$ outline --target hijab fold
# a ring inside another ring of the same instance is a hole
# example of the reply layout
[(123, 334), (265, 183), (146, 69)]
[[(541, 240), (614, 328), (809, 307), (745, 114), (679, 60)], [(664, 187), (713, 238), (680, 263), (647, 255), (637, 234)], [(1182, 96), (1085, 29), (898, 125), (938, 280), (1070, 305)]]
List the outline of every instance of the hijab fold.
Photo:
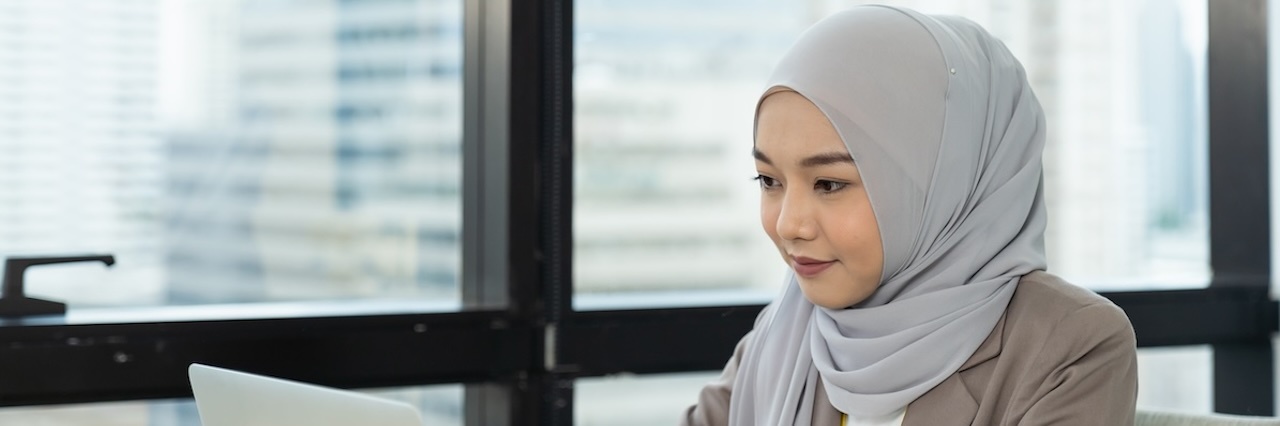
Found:
[(1004, 45), (973, 22), (957, 17), (924, 15), (910, 10), (884, 6), (859, 6), (824, 19), (805, 32), (778, 64), (761, 99), (779, 91), (793, 91), (809, 99), (827, 116), (857, 163), (876, 216), (884, 250), (884, 270), (879, 288), (865, 300), (847, 309), (834, 310), (815, 306), (806, 299), (790, 273), (782, 294), (763, 311), (750, 338), (731, 394), (730, 425), (809, 425), (819, 379), (834, 407), (854, 416), (881, 416), (900, 410), (954, 373), (978, 349), (1003, 314), (1022, 275), (1045, 268), (1043, 241), (1046, 217), (1042, 193), (1043, 113), (1027, 82), (1024, 70)]

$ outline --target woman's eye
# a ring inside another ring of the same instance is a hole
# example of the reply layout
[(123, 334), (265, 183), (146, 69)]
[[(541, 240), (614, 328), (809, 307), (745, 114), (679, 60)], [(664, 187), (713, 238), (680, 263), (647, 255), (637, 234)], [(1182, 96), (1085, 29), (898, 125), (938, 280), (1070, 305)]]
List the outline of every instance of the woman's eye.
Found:
[(767, 176), (762, 175), (758, 175), (752, 179), (757, 181), (762, 189), (768, 189), (775, 188), (778, 184), (777, 180)]
[(839, 191), (843, 189), (848, 186), (848, 183), (832, 181), (828, 180), (820, 180), (815, 183), (815, 188), (821, 192), (826, 193), (830, 193)]

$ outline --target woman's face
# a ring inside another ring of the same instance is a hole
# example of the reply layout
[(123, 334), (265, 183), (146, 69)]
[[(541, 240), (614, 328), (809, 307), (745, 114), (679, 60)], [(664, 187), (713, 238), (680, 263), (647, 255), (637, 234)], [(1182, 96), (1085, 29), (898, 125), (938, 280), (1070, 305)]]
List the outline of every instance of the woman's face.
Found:
[(858, 170), (844, 144), (830, 122), (814, 104), (796, 92), (784, 91), (767, 96), (761, 104), (757, 120), (755, 155), (761, 190), (761, 215), (762, 225), (783, 258), (796, 273), (801, 290), (813, 304), (827, 308), (842, 309), (851, 306), (870, 296), (879, 285), (883, 266), (883, 250), (877, 222)]

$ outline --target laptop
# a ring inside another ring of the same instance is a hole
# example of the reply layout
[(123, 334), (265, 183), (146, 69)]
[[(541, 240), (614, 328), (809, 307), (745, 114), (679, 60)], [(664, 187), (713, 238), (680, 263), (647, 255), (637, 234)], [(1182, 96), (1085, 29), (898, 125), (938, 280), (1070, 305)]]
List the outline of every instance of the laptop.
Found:
[(257, 375), (199, 364), (191, 364), (188, 372), (202, 426), (362, 426), (369, 425), (392, 426), (422, 426), (421, 416), (416, 407), (401, 402), (387, 400), (359, 393)]

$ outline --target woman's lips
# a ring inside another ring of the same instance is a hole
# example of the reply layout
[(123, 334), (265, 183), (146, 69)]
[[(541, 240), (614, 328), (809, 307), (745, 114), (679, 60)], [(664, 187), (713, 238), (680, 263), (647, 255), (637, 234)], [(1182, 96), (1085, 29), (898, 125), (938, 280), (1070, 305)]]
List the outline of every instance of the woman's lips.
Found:
[(793, 270), (799, 275), (807, 278), (815, 276), (819, 274), (836, 262), (834, 261), (823, 261), (801, 257), (793, 257), (791, 263)]

